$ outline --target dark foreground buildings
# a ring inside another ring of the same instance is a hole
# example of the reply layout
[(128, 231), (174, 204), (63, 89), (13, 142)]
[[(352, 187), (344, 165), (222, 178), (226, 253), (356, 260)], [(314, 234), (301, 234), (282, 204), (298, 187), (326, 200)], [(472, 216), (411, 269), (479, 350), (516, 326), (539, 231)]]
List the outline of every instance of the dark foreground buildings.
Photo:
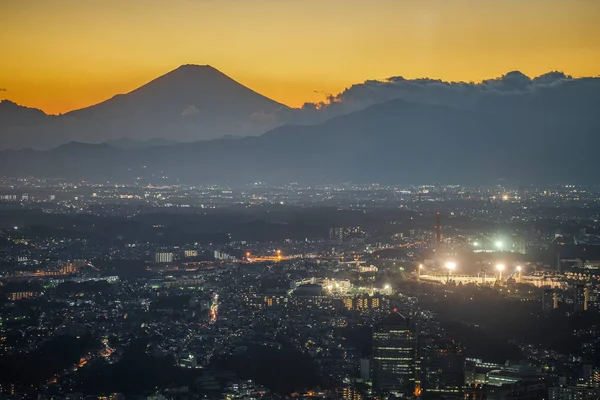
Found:
[(382, 397), (394, 396), (402, 398), (413, 398), (417, 397), (425, 399), (464, 397), (465, 369), (465, 358), (461, 348), (452, 340), (445, 337), (443, 331), (436, 329), (434, 325), (430, 326), (416, 314), (409, 318), (397, 312), (393, 312), (373, 327), (373, 337), (372, 382), (374, 395)]
[(373, 390), (376, 395), (394, 395), (400, 397), (412, 396), (415, 391), (416, 338), (414, 333), (411, 329), (411, 320), (398, 313), (394, 312), (384, 319), (374, 327), (373, 336)]

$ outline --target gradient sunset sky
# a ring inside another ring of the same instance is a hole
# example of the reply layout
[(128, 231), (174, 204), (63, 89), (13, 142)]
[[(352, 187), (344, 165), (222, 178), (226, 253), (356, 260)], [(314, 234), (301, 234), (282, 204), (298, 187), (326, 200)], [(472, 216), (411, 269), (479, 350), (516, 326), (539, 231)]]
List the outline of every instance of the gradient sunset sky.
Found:
[(353, 83), (399, 75), (409, 78), (423, 77), (471, 81), (494, 77), (517, 69), (531, 76), (558, 69), (574, 76), (600, 76), (600, 0), (0, 0), (0, 99), (7, 98), (20, 104), (40, 108), (49, 113), (59, 113), (87, 106), (133, 89), (183, 64), (210, 64), (245, 85), (273, 99), (292, 106), (324, 99), (324, 93), (337, 93)]

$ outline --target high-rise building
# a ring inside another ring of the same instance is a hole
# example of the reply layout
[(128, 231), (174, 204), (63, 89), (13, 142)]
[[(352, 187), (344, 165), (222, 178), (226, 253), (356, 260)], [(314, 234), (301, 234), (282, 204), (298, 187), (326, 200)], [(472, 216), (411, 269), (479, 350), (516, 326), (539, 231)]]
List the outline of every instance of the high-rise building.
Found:
[(399, 396), (412, 396), (415, 391), (416, 338), (411, 326), (411, 320), (396, 312), (393, 312), (374, 327), (373, 334), (373, 357), (372, 374), (373, 390), (377, 395), (389, 394)]
[[(371, 360), (368, 358), (361, 358), (360, 361), (360, 376), (363, 381), (370, 381), (371, 373)], [(0, 325), (1, 327), (1, 322)]]
[(531, 400), (546, 399), (547, 397), (548, 390), (545, 382), (538, 379), (528, 379), (510, 383), (505, 383), (499, 386), (489, 385), (485, 386), (485, 393), (478, 397), (491, 400), (501, 399), (512, 400)]
[[(595, 388), (600, 388), (600, 369), (594, 369), (591, 374), (588, 380), (589, 380), (591, 386)], [(1, 322), (0, 325), (1, 327)]]
[(350, 297), (343, 299), (344, 305), (348, 310), (359, 310), (376, 309), (382, 307), (382, 302), (380, 296), (372, 296), (374, 297), (366, 296), (357, 296), (352, 298)]
[(418, 379), (423, 393), (435, 393), (440, 395), (444, 394), (456, 396), (462, 394), (463, 388), (465, 384), (465, 358), (461, 348), (451, 339), (439, 337), (424, 337), (423, 340), (419, 340), (419, 346), (417, 350), (418, 356), (420, 363), (419, 368)]
[(582, 312), (588, 310), (589, 290), (584, 284), (579, 284), (575, 286), (573, 302), (575, 312)]
[(340, 398), (343, 400), (361, 400), (365, 397), (363, 395), (356, 387), (352, 386), (347, 386), (340, 389)]
[(264, 296), (264, 306), (268, 308), (273, 307), (282, 306), (288, 303), (288, 298), (287, 296), (279, 295), (268, 295)]
[(341, 227), (333, 227), (329, 229), (329, 236), (330, 240), (335, 241), (341, 244), (344, 240), (344, 229)]
[(184, 256), (187, 258), (197, 257), (198, 255), (198, 250), (192, 249), (188, 249), (184, 251)]
[(169, 252), (159, 252), (155, 253), (155, 262), (158, 263), (172, 263), (173, 261), (173, 253)]
[(558, 308), (558, 296), (556, 292), (552, 289), (546, 289), (543, 291), (542, 300), (542, 306), (544, 313), (549, 313), (550, 311)]
[(227, 253), (220, 250), (215, 250), (213, 254), (214, 254), (214, 258), (217, 260), (226, 261), (235, 261), (235, 257)]
[(573, 386), (569, 387), (551, 387), (549, 391), (549, 400), (596, 400), (600, 399), (600, 389), (596, 388), (581, 386)]

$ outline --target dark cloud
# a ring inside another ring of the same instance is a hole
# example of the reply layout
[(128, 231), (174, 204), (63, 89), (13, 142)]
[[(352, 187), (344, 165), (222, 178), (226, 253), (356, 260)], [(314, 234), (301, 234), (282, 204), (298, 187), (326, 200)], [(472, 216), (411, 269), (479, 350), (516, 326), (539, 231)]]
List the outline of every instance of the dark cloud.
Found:
[[(293, 122), (315, 122), (362, 109), (372, 105), (396, 99), (429, 104), (438, 104), (471, 109), (486, 109), (497, 107), (525, 105), (534, 97), (543, 95), (566, 99), (581, 96), (577, 101), (584, 101), (587, 95), (600, 92), (600, 78), (574, 78), (561, 72), (555, 71), (532, 78), (518, 71), (513, 71), (497, 78), (487, 79), (480, 82), (448, 82), (437, 79), (424, 78), (418, 79), (406, 79), (401, 76), (396, 76), (383, 80), (368, 80), (362, 83), (353, 85), (335, 96), (328, 96), (325, 101), (317, 103), (306, 103), (293, 114)], [(289, 117), (289, 113), (284, 117)]]
[(306, 103), (300, 108), (279, 110), (272, 117), (263, 116), (263, 120), (268, 120), (275, 126), (285, 124), (310, 124), (322, 122), (331, 118), (366, 108), (373, 105), (396, 99), (419, 103), (443, 105), (487, 112), (507, 108), (528, 110), (533, 103), (541, 104), (551, 101), (553, 105), (560, 104), (568, 108), (586, 108), (600, 101), (600, 78), (574, 78), (562, 72), (554, 71), (532, 78), (518, 71), (512, 71), (499, 77), (476, 82), (450, 82), (430, 78), (408, 79), (401, 76), (395, 76), (382, 80), (368, 80), (362, 83), (353, 85), (335, 95), (317, 91), (325, 95), (325, 101), (313, 103)]

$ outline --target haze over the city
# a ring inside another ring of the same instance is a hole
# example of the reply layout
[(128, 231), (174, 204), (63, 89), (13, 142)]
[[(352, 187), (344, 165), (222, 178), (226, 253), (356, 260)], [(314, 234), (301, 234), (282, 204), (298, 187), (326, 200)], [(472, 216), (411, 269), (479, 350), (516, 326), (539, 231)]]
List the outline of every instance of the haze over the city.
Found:
[(600, 0), (0, 0), (0, 400), (600, 400)]

